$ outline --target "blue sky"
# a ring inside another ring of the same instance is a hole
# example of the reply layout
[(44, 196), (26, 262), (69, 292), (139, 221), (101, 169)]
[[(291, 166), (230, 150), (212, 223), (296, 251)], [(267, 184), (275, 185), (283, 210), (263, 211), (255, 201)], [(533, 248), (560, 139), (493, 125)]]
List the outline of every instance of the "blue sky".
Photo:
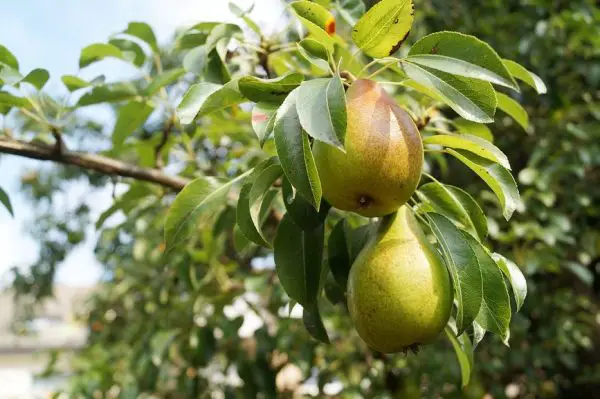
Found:
[[(37, 67), (47, 68), (51, 75), (51, 80), (47, 87), (51, 92), (61, 90), (60, 75), (77, 73), (80, 48), (92, 43), (106, 41), (110, 35), (123, 30), (129, 21), (141, 21), (149, 23), (153, 27), (160, 43), (166, 41), (178, 27), (187, 26), (199, 21), (236, 21), (227, 8), (227, 0), (27, 0), (19, 2), (8, 1), (3, 4), (0, 19), (0, 42), (18, 57), (22, 73)], [(13, 204), (15, 219), (0, 208), (0, 281), (7, 270), (13, 266), (22, 266), (35, 260), (39, 247), (37, 243), (26, 235), (26, 225), (33, 222), (31, 206), (19, 194), (19, 178), (24, 170), (39, 167), (41, 162), (2, 155), (0, 159), (0, 187), (7, 191)], [(59, 282), (80, 285), (91, 284), (100, 277), (101, 268), (92, 254), (94, 237), (75, 250), (62, 265), (57, 277)], [(280, 21), (282, 9), (279, 0), (258, 0), (252, 16), (263, 26), (270, 27)], [(132, 73), (133, 69), (118, 61), (107, 61), (102, 65), (90, 66), (81, 76), (94, 77), (101, 71), (107, 75), (109, 81)], [(94, 201), (90, 204), (96, 216), (110, 206), (110, 193), (108, 189), (94, 195)], [(74, 198), (90, 197), (84, 186), (78, 186), (58, 198), (59, 203), (65, 203)], [(242, 6), (249, 4), (249, 0), (235, 0)]]

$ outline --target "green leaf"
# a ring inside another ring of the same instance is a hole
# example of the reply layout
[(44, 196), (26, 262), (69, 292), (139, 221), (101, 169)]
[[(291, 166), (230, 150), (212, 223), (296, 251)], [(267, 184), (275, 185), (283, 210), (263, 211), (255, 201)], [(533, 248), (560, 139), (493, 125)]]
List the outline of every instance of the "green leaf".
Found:
[(484, 80), (519, 91), (518, 85), (494, 49), (486, 43), (475, 37), (456, 32), (442, 31), (425, 36), (416, 42), (410, 50), (408, 59), (412, 62), (453, 74), (473, 78)]
[(230, 1), (228, 3), (228, 7), (230, 11), (231, 12), (237, 17), (241, 18), (242, 17), (246, 14), (246, 12), (234, 3)]
[(300, 1), (293, 1), (290, 5), (299, 18), (309, 21), (329, 35), (335, 34), (336, 26), (335, 20), (332, 14), (324, 7), (316, 3), (309, 1), (304, 0)]
[(297, 102), (296, 106), (301, 125), (306, 132), (311, 136), (316, 139), (337, 147), (343, 149), (347, 123), (346, 103), (344, 87), (340, 77), (337, 75), (331, 78), (323, 78), (315, 79), (302, 83), (298, 89)]
[(297, 43), (298, 50), (302, 56), (308, 60), (311, 63), (319, 68), (327, 71), (331, 69), (329, 62), (331, 56), (329, 52), (326, 47), (319, 42), (313, 39), (307, 38)]
[(473, 367), (472, 352), (472, 346), (470, 345), (470, 341), (467, 335), (463, 333), (460, 337), (463, 337), (461, 343), (455, 333), (448, 325), (445, 329), (446, 335), (451, 343), (455, 352), (460, 367), (462, 386), (464, 387), (468, 385), (471, 377), (471, 372)]
[(330, 205), (326, 202), (322, 201), (318, 212), (312, 205), (300, 195), (296, 195), (294, 188), (288, 180), (283, 179), (282, 191), (284, 204), (288, 214), (297, 226), (304, 230), (314, 229), (314, 228), (323, 223), (330, 209)]
[(511, 169), (508, 159), (502, 151), (487, 140), (468, 134), (440, 134), (432, 136), (426, 137), (422, 140), (426, 144), (440, 145), (449, 148), (466, 150), (479, 156), (500, 164), (507, 169)]
[(274, 242), (274, 257), (278, 276), (282, 286), (291, 299), (295, 300), (304, 307), (315, 303), (319, 290), (323, 251), (323, 224), (312, 230), (305, 231), (296, 226), (288, 215), (285, 215), (279, 224)]
[(0, 201), (10, 214), (14, 217), (14, 212), (8, 195), (1, 187), (0, 190)]
[(315, 300), (315, 302), (307, 306), (303, 307), (303, 322), (306, 329), (313, 338), (319, 341), (324, 343), (329, 344), (330, 342), (328, 335), (323, 323), (318, 306), (318, 304)]
[(141, 22), (129, 22), (127, 29), (123, 33), (136, 37), (141, 40), (148, 44), (152, 50), (156, 53), (160, 52), (159, 51), (155, 35), (152, 29), (148, 24)]
[(473, 348), (476, 348), (479, 343), (481, 342), (485, 335), (486, 331), (485, 329), (480, 326), (477, 322), (478, 321), (474, 321), (473, 324), (473, 343), (472, 341)]
[(155, 187), (147, 183), (139, 181), (134, 181), (126, 192), (117, 198), (114, 202), (112, 206), (101, 214), (96, 222), (95, 227), (98, 231), (104, 225), (105, 221), (117, 211), (121, 209), (126, 216), (141, 203), (150, 201), (147, 200), (155, 201), (157, 196), (161, 194), (159, 189), (158, 193)]
[(123, 60), (127, 60), (127, 59), (119, 48), (111, 44), (101, 43), (96, 43), (88, 46), (82, 49), (80, 56), (79, 63), (79, 67), (82, 68), (87, 66), (93, 63), (109, 57), (115, 58)]
[[(320, 22), (324, 14), (317, 12), (311, 15), (310, 10), (316, 10), (318, 7), (323, 8), (317, 4), (309, 1), (298, 1), (291, 3), (292, 9), (302, 24), (308, 31), (312, 38), (316, 40), (326, 47), (329, 52), (333, 52), (334, 45), (336, 42), (332, 36), (335, 31), (335, 20), (332, 15), (330, 20)], [(310, 19), (306, 18), (307, 16), (317, 21), (317, 24)], [(332, 33), (331, 34), (325, 29), (330, 29)], [(317, 16), (316, 13), (321, 14), (321, 17)], [(325, 12), (331, 15), (326, 9)]]
[(365, 3), (361, 0), (336, 0), (335, 6), (339, 14), (350, 26), (354, 26), (359, 19), (364, 15), (365, 11)]
[(457, 76), (404, 61), (403, 64), (405, 72), (410, 78), (432, 90), (448, 105), (462, 117), (471, 121), (485, 123), (492, 123), (497, 104), (496, 93), (490, 83), (474, 79)]
[(516, 311), (520, 310), (523, 304), (527, 294), (527, 285), (526, 280), (521, 270), (514, 262), (499, 254), (493, 252), (492, 257), (500, 269), (509, 280), (511, 284), (516, 304)]
[(473, 322), (478, 314), (482, 301), (482, 278), (476, 256), (465, 236), (450, 220), (441, 214), (431, 213), (426, 215), (429, 220), (432, 231), (436, 237), (440, 246), (453, 281), (454, 291), (457, 307), (456, 322), (458, 334), (462, 333), (467, 326)]
[(231, 81), (231, 75), (229, 70), (227, 66), (224, 62), (216, 48), (209, 53), (207, 58), (207, 62), (204, 73), (204, 77), (206, 81), (219, 84), (225, 84)]
[(4, 91), (0, 91), (0, 105), (5, 105), (12, 106), (29, 108), (30, 104), (26, 98), (20, 97), (15, 96), (9, 93)]
[(334, 46), (333, 59), (334, 57), (334, 63), (339, 66), (339, 70), (346, 70), (350, 72), (356, 76), (360, 73), (364, 65), (360, 59), (354, 56), (349, 50), (347, 46), (336, 43)]
[(19, 67), (18, 61), (16, 57), (8, 50), (8, 48), (0, 44), (0, 63), (3, 63), (14, 69), (18, 71)]
[(457, 118), (449, 122), (461, 133), (464, 133), (474, 135), (482, 138), (490, 142), (494, 141), (493, 135), (489, 127), (483, 124), (475, 122), (470, 121), (463, 118)]
[(72, 75), (62, 75), (61, 79), (63, 83), (67, 88), (70, 92), (76, 91), (76, 90), (87, 87), (91, 85), (92, 84), (76, 76)]
[(7, 65), (0, 64), (0, 86), (5, 85), (13, 85), (18, 86), (19, 82), (23, 79), (23, 76), (15, 69)]
[(188, 72), (194, 73), (201, 76), (204, 74), (206, 67), (208, 54), (207, 53), (206, 47), (202, 45), (192, 49), (185, 55), (183, 61), (183, 65), (184, 69)]
[(330, 234), (328, 241), (328, 259), (329, 267), (337, 284), (345, 291), (347, 286), (348, 275), (351, 267), (356, 258), (366, 243), (369, 237), (369, 225), (364, 225), (354, 229), (351, 228), (346, 220), (342, 218), (334, 227)]
[(185, 74), (185, 70), (182, 68), (176, 68), (165, 72), (155, 77), (145, 90), (144, 94), (147, 96), (152, 96), (162, 88), (171, 84), (178, 80), (179, 78)]
[(198, 222), (198, 217), (206, 212), (210, 217), (214, 207), (224, 205), (228, 193), (231, 187), (236, 183), (242, 180), (250, 174), (253, 170), (250, 170), (224, 184), (219, 184), (215, 179), (207, 177), (200, 177), (189, 183), (184, 188), (176, 197), (167, 214), (165, 224), (165, 240), (168, 250), (182, 242), (187, 236), (189, 228)]
[(214, 83), (204, 82), (192, 85), (185, 94), (181, 102), (176, 109), (177, 115), (183, 125), (191, 123), (197, 118), (211, 113), (240, 103), (244, 101), (244, 96), (240, 93), (237, 80), (233, 80), (222, 86)]
[(253, 182), (245, 184), (241, 190), (238, 203), (236, 220), (241, 232), (250, 240), (267, 248), (271, 248), (271, 245), (262, 233), (262, 221), (260, 217), (260, 212), (264, 197), (272, 185), (282, 174), (282, 170), (280, 165), (275, 163), (258, 172)]
[(155, 108), (146, 102), (135, 101), (131, 101), (120, 108), (118, 114), (117, 120), (112, 135), (113, 144), (115, 148), (121, 147), (125, 141), (127, 137), (142, 125), (143, 125), (154, 109)]
[(512, 60), (504, 59), (503, 62), (506, 67), (512, 76), (524, 82), (536, 90), (538, 94), (545, 94), (547, 91), (547, 87), (539, 76), (528, 70), (519, 64)]
[(211, 31), (206, 41), (206, 47), (209, 52), (215, 48), (218, 42), (225, 39), (227, 41), (233, 37), (237, 34), (242, 34), (243, 32), (241, 28), (238, 25), (229, 23), (222, 23), (215, 26)]
[(133, 41), (125, 39), (110, 39), (109, 44), (113, 45), (121, 50), (124, 58), (139, 68), (143, 65), (146, 59), (146, 55), (144, 51), (141, 46), (137, 43)]
[(252, 20), (247, 16), (251, 11), (255, 7), (253, 2), (250, 7), (246, 10), (241, 9), (240, 7), (233, 3), (229, 1), (228, 6), (230, 10), (236, 17), (240, 18), (255, 32), (260, 35), (261, 33), (260, 27)]
[(431, 207), (431, 211), (444, 215), (456, 224), (461, 228), (482, 240), (487, 236), (487, 221), (485, 215), (480, 207), (477, 203), (468, 193), (457, 187), (446, 185), (435, 181), (421, 186), (417, 191), (417, 195), (420, 199)]
[(224, 210), (220, 213), (214, 224), (212, 231), (214, 237), (217, 237), (226, 231), (232, 231), (236, 223), (236, 208), (230, 206), (226, 206)]
[[(252, 189), (252, 183), (245, 183), (240, 192), (236, 212), (236, 224), (240, 232), (250, 241), (255, 244), (268, 248), (272, 248), (271, 244), (264, 235), (262, 231), (262, 227), (263, 221), (260, 210), (269, 206), (277, 193), (277, 190), (267, 190), (264, 194), (261, 201), (256, 202), (251, 209), (251, 205), (250, 193)], [(253, 219), (253, 208), (256, 209), (255, 214), (257, 215), (256, 225)]]
[(79, 100), (77, 104), (79, 106), (84, 106), (96, 104), (104, 102), (116, 102), (131, 99), (138, 96), (137, 90), (133, 84), (120, 82), (120, 83), (107, 84), (94, 87), (90, 92), (83, 95)]
[(156, 366), (161, 365), (164, 357), (169, 347), (173, 341), (179, 333), (179, 329), (174, 329), (176, 330), (162, 331), (157, 332), (153, 335), (150, 341), (150, 348), (152, 363)]
[(502, 93), (497, 93), (498, 103), (498, 108), (507, 114), (511, 117), (525, 130), (527, 130), (529, 124), (529, 120), (527, 112), (523, 108), (519, 103), (510, 97)]
[(304, 79), (304, 75), (297, 73), (292, 73), (273, 79), (262, 79), (252, 76), (244, 76), (239, 79), (239, 90), (246, 98), (254, 102), (264, 102), (281, 103), (289, 93), (301, 84)]
[(318, 210), (321, 202), (322, 190), (320, 181), (310, 146), (307, 134), (302, 129), (296, 108), (296, 101), (299, 88), (290, 93), (277, 112), (274, 128), (274, 136), (277, 153), (286, 177), (302, 196), (312, 204), (314, 208)]
[(257, 136), (261, 147), (262, 147), (273, 131), (277, 110), (280, 105), (269, 103), (258, 103), (253, 107), (251, 120), (253, 129)]
[(358, 22), (355, 26), (352, 32), (352, 39), (359, 48), (368, 55), (375, 58), (382, 58), (391, 55), (396, 52), (407, 37), (411, 29), (414, 18), (414, 5), (412, 0), (382, 0), (373, 6)]
[(38, 68), (33, 70), (22, 79), (21, 82), (25, 82), (31, 84), (39, 90), (43, 90), (42, 89), (50, 78), (50, 74), (47, 70)]
[(489, 186), (499, 199), (505, 219), (509, 220), (515, 210), (520, 202), (520, 198), (517, 186), (513, 176), (509, 171), (500, 165), (478, 156), (467, 152), (448, 149), (447, 152), (454, 156), (462, 162), (482, 178), (487, 185)]
[(510, 300), (502, 273), (499, 268), (486, 250), (482, 245), (469, 235), (464, 235), (476, 256), (481, 274), (483, 293), (481, 304), (476, 320), (484, 329), (499, 334), (506, 345), (508, 345), (509, 331), (509, 326), (511, 315)]

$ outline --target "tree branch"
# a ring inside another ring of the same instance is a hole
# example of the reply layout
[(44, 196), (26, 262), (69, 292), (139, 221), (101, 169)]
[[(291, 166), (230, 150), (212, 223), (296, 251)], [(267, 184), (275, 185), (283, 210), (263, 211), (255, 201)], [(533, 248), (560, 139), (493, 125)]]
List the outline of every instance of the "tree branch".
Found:
[(95, 154), (69, 151), (63, 151), (58, 154), (54, 147), (22, 141), (4, 137), (0, 137), (0, 153), (5, 153), (35, 159), (55, 162), (67, 165), (77, 166), (81, 168), (98, 172), (106, 175), (128, 177), (157, 184), (179, 191), (190, 181), (188, 179), (177, 176), (171, 176), (154, 169), (143, 168), (107, 157)]

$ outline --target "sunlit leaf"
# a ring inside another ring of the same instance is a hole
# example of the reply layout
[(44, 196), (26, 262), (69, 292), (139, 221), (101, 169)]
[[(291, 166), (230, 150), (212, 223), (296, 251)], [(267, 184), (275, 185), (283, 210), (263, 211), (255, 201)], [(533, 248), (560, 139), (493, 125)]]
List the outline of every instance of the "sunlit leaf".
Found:
[(508, 159), (504, 153), (498, 148), (488, 141), (479, 137), (467, 134), (450, 134), (449, 133), (425, 137), (422, 141), (426, 144), (430, 144), (439, 145), (450, 148), (465, 150), (484, 158), (500, 164), (507, 169), (511, 169)]
[(499, 199), (505, 219), (509, 220), (513, 213), (516, 209), (520, 201), (520, 195), (514, 178), (510, 172), (505, 168), (498, 164), (473, 154), (464, 151), (448, 149), (447, 151), (461, 161), (472, 170), (481, 177), (484, 182), (489, 186)]
[(499, 56), (488, 44), (473, 36), (455, 32), (443, 31), (433, 33), (418, 40), (410, 50), (408, 59), (412, 62), (449, 73), (462, 76), (484, 80), (519, 91), (518, 86)]
[(456, 224), (476, 237), (483, 240), (487, 234), (487, 221), (485, 215), (480, 207), (474, 199), (467, 193), (460, 188), (440, 183), (436, 181), (420, 186), (416, 193), (423, 202), (431, 207), (431, 211), (442, 214), (451, 220)]
[(48, 71), (44, 69), (39, 68), (33, 70), (26, 75), (20, 82), (32, 84), (36, 89), (41, 90), (45, 85), (49, 79), (50, 75)]
[(233, 80), (223, 85), (206, 82), (196, 83), (190, 87), (177, 107), (177, 114), (182, 124), (188, 124), (193, 122), (197, 118), (242, 102), (245, 100), (244, 96), (240, 93), (237, 80)]
[(411, 29), (414, 18), (414, 5), (412, 0), (382, 0), (376, 4), (363, 15), (353, 28), (352, 35), (352, 39), (361, 50), (370, 56), (376, 58), (382, 58), (391, 55), (397, 51), (407, 37)]
[(127, 29), (123, 33), (136, 37), (148, 44), (155, 53), (159, 53), (156, 37), (152, 29), (148, 24), (141, 22), (129, 22)]
[(82, 68), (87, 66), (93, 63), (109, 57), (115, 58), (123, 60), (127, 60), (123, 53), (119, 48), (113, 45), (104, 43), (96, 43), (88, 46), (83, 49), (80, 56), (79, 63), (79, 67)]
[(507, 114), (511, 117), (525, 130), (527, 130), (529, 123), (529, 118), (527, 113), (519, 103), (510, 97), (502, 93), (497, 93), (498, 103), (498, 108)]
[(482, 138), (490, 142), (494, 141), (493, 135), (489, 127), (483, 124), (475, 122), (470, 121), (463, 118), (455, 118), (449, 122), (461, 133), (469, 134), (477, 136)]
[(538, 94), (545, 94), (547, 90), (546, 86), (540, 77), (533, 73), (514, 61), (505, 59), (502, 61), (512, 75), (514, 77), (524, 82), (536, 90)]
[(527, 285), (526, 280), (520, 268), (513, 262), (500, 254), (494, 253), (493, 252), (492, 257), (498, 266), (511, 283), (516, 305), (516, 311), (520, 310), (525, 300), (527, 293)]
[(9, 51), (8, 48), (3, 45), (0, 44), (0, 63), (1, 63), (5, 64), (14, 69), (18, 71), (19, 69), (19, 64), (17, 59), (12, 52)]

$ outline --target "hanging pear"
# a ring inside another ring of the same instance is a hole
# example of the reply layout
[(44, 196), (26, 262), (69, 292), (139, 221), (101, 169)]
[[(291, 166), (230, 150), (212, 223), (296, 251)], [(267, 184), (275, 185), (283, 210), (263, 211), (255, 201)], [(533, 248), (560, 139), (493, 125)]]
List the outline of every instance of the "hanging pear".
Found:
[(324, 198), (335, 207), (342, 210), (351, 211), (367, 217), (383, 216), (392, 213), (405, 203), (414, 192), (420, 179), (423, 161), (423, 147), (419, 131), (408, 113), (398, 106), (379, 84), (371, 80), (356, 80), (346, 92), (348, 120), (345, 141), (345, 152), (337, 148), (316, 140), (312, 149), (322, 185)]
[(347, 290), (349, 311), (358, 334), (372, 349), (385, 353), (397, 352), (432, 342), (440, 333), (449, 319), (453, 298), (452, 288), (446, 267), (436, 250), (430, 244), (408, 206), (403, 206), (396, 213), (383, 218), (375, 234), (365, 246), (351, 267)]

